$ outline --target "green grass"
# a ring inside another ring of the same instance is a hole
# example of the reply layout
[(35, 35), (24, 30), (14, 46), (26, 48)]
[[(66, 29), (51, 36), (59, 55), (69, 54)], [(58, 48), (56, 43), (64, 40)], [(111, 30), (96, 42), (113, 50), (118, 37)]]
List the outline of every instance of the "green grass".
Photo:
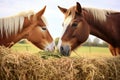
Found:
[(77, 50), (72, 51), (71, 56), (81, 56), (85, 57), (90, 56), (94, 57), (99, 56), (104, 57), (108, 57), (112, 56), (108, 48), (106, 47), (84, 47), (82, 46), (76, 49)]
[(12, 47), (11, 49), (17, 52), (26, 52), (27, 51), (32, 53), (36, 53), (40, 51), (41, 51), (41, 50), (32, 44), (31, 43), (25, 44), (21, 44), (17, 43), (13, 46)]
[[(71, 56), (72, 57), (81, 57), (79, 56), (86, 57), (90, 56), (94, 57), (99, 56), (104, 57), (108, 57), (112, 56), (108, 48), (104, 47), (84, 47), (82, 46), (76, 49), (77, 50), (72, 51)], [(30, 43), (28, 44), (17, 44), (19, 43), (15, 44), (12, 48), (14, 51), (19, 52), (27, 52), (27, 51), (31, 53), (35, 53), (40, 54), (41, 51), (42, 51), (42, 53), (48, 54), (50, 52), (45, 52), (43, 51), (39, 49), (35, 46)], [(55, 51), (54, 53), (56, 53)]]

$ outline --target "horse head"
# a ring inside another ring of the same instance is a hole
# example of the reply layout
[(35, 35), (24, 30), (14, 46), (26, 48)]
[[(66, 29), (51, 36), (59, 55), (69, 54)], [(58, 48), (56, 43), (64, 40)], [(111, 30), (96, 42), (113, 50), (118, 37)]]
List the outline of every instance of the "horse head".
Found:
[(74, 6), (68, 9), (64, 8), (63, 8), (59, 6), (58, 7), (60, 10), (64, 15), (64, 21), (62, 25), (63, 27), (63, 32), (61, 38), (59, 39), (58, 46), (59, 51), (63, 54), (61, 55), (68, 56), (70, 55), (70, 51), (73, 50), (81, 44), (86, 41), (89, 35), (89, 28), (88, 24), (85, 20), (83, 16), (81, 5), (80, 5), (77, 1), (76, 6)]
[(29, 29), (31, 27), (33, 28), (29, 31), (28, 32), (25, 37), (35, 45), (39, 48), (43, 50), (52, 51), (54, 50), (55, 44), (52, 37), (51, 36), (49, 32), (47, 26), (46, 28), (47, 25), (46, 24), (45, 17), (43, 15), (45, 11), (46, 7), (45, 5), (45, 7), (35, 14), (30, 16), (29, 18), (30, 18), (29, 24), (30, 22)]

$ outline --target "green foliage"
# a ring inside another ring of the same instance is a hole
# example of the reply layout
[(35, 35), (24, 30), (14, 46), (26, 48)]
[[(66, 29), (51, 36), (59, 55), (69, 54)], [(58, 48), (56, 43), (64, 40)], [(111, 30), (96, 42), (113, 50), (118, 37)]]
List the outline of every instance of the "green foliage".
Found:
[(94, 42), (88, 42), (86, 41), (83, 45), (83, 46), (87, 46), (100, 47), (108, 47), (108, 44), (105, 42), (100, 43)]
[(60, 53), (58, 52), (53, 52), (43, 51), (39, 51), (37, 54), (41, 56), (41, 58), (47, 59), (50, 58), (61, 58), (62, 57)]
[(55, 45), (57, 46), (59, 39), (59, 37), (55, 39)]
[(27, 43), (25, 39), (21, 40), (17, 43), (23, 44)]

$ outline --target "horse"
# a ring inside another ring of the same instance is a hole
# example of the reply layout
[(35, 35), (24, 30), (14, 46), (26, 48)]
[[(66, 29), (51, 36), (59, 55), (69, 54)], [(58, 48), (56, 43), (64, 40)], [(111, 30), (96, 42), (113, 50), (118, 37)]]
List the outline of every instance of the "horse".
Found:
[(0, 46), (11, 47), (16, 43), (22, 39), (26, 39), (32, 43), (37, 47), (42, 50), (51, 51), (53, 51), (55, 46), (55, 44), (52, 37), (49, 32), (46, 26), (47, 26), (45, 19), (45, 17), (43, 15), (45, 11), (46, 7), (45, 5), (41, 10), (36, 13), (35, 13), (32, 11), (26, 12), (22, 12), (14, 16), (4, 17), (6, 18), (0, 18)]
[(58, 6), (58, 7), (60, 10), (64, 15), (64, 21), (62, 25), (63, 27), (63, 31), (58, 43), (58, 48), (62, 55), (66, 56), (70, 56), (70, 52), (79, 46), (86, 41), (89, 35), (90, 34), (95, 36), (105, 41), (109, 44), (109, 48), (113, 56), (116, 56), (120, 54), (120, 21), (120, 12), (109, 10), (93, 8), (81, 7), (81, 4), (78, 2), (76, 2), (76, 5), (71, 7), (68, 9)]

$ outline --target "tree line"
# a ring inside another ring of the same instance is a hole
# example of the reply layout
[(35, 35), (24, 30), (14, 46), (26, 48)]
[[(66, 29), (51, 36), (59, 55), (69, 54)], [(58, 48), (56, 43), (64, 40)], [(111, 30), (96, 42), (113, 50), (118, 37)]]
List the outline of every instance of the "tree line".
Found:
[[(92, 42), (90, 38), (89, 37), (87, 41), (82, 44), (82, 46), (89, 46), (102, 47), (108, 47), (108, 44), (104, 41), (100, 42), (100, 39), (96, 37), (97, 38), (92, 39), (94, 40)], [(56, 38), (55, 41), (56, 46), (57, 45), (59, 40), (59, 38)]]
[[(100, 42), (100, 39), (99, 38), (95, 38), (94, 37), (93, 42), (89, 37), (88, 40), (81, 45), (84, 46), (90, 46), (103, 47), (108, 47), (108, 44), (104, 41)], [(29, 42), (25, 39), (22, 40), (18, 42), (18, 43), (22, 44), (27, 43)], [(56, 46), (58, 44), (59, 38), (56, 38), (55, 41)]]
[(92, 42), (90, 38), (84, 43), (83, 42), (83, 46), (89, 46), (102, 47), (108, 47), (108, 44), (104, 41), (100, 42), (100, 39), (98, 38), (94, 38)]

